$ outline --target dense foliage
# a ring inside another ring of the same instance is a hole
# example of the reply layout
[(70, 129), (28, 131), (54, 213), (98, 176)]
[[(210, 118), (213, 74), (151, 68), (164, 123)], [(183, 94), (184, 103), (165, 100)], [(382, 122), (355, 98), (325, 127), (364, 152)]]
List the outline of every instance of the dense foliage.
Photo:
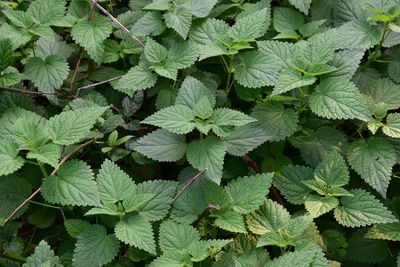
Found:
[(102, 0), (0, 1), (0, 241), (0, 266), (8, 266), (222, 266), (306, 267), (311, 266), (400, 266), (400, 44), (400, 0)]

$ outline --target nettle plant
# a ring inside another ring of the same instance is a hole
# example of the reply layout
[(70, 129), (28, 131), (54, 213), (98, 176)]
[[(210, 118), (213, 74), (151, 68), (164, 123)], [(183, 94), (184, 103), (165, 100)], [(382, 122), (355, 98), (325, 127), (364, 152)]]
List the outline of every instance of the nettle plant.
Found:
[(0, 1), (0, 224), (0, 266), (266, 266), (400, 266), (400, 151), (400, 0), (395, 0), (97, 0)]

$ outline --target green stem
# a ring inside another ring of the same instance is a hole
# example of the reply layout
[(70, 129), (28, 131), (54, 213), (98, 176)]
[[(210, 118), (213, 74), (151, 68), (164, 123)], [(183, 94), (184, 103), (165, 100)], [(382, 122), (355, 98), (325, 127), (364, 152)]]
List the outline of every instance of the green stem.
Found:
[(387, 34), (389, 33), (389, 24), (390, 23), (386, 22), (384, 24), (384, 31), (381, 39), (378, 45), (375, 49), (373, 53), (369, 58), (365, 65), (363, 67), (362, 65), (361, 71), (365, 70), (368, 67), (376, 60), (386, 38), (387, 38)]
[(44, 177), (48, 177), (48, 175), (44, 167), (43, 163), (42, 163), (38, 161), (38, 164), (42, 173), (44, 176)]
[(16, 261), (22, 262), (26, 262), (26, 258), (25, 258), (21, 256), (8, 253), (0, 253), (0, 258), (3, 258)]
[(42, 206), (56, 209), (60, 209), (60, 207), (55, 206), (39, 202), (37, 202), (32, 200), (28, 201), (33, 204), (39, 205)]
[(226, 85), (225, 92), (226, 94), (230, 94), (229, 93), (231, 87), (230, 82), (231, 84), (231, 77), (232, 73), (230, 72), (228, 72), (228, 76)]

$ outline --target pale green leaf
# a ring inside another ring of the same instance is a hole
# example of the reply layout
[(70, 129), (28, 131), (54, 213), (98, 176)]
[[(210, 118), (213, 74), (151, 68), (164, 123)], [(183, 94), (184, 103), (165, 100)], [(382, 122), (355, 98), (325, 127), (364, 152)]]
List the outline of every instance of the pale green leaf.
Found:
[(50, 176), (43, 179), (41, 190), (43, 196), (49, 203), (56, 203), (64, 205), (91, 206), (96, 206), (100, 205), (99, 196), (96, 183), (94, 181), (93, 173), (89, 166), (85, 162), (76, 160), (70, 160), (61, 166), (55, 176)]
[(117, 82), (114, 87), (115, 89), (128, 95), (132, 97), (136, 91), (153, 87), (156, 83), (157, 79), (157, 75), (151, 72), (151, 71), (145, 64), (140, 64), (134, 67), (133, 67), (119, 80)]
[(276, 31), (280, 32), (284, 32), (290, 30), (298, 30), (304, 23), (304, 19), (303, 15), (299, 12), (293, 9), (284, 7), (275, 7), (273, 11), (273, 26)]
[(190, 41), (186, 42), (177, 43), (170, 49), (169, 54), (168, 61), (169, 61), (178, 69), (183, 69), (189, 67), (194, 64), (194, 63), (197, 59), (200, 52), (198, 46), (193, 42)]
[(276, 231), (282, 228), (288, 223), (290, 219), (290, 215), (288, 211), (283, 207), (279, 204), (271, 200), (266, 199), (260, 209), (255, 212), (248, 215), (246, 217), (247, 224), (250, 231), (256, 234), (262, 235), (274, 231)]
[(175, 105), (184, 105), (192, 109), (193, 109), (198, 102), (199, 102), (202, 97), (207, 96), (213, 107), (216, 101), (214, 95), (209, 88), (206, 87), (203, 83), (196, 79), (188, 75), (183, 82), (176, 98)]
[(94, 215), (101, 215), (101, 214), (113, 216), (120, 216), (124, 214), (122, 211), (120, 211), (117, 205), (113, 203), (104, 203), (102, 206), (94, 207), (85, 213), (85, 216)]
[(134, 183), (131, 178), (114, 163), (110, 160), (106, 159), (103, 163), (96, 178), (96, 181), (98, 185), (100, 199), (104, 202), (111, 202), (113, 203), (124, 200), (134, 191), (136, 187)]
[(226, 108), (217, 108), (212, 115), (211, 119), (214, 124), (218, 126), (242, 126), (256, 121), (257, 120), (239, 111), (234, 110)]
[(181, 224), (174, 222), (170, 220), (166, 220), (160, 225), (160, 229), (159, 244), (162, 252), (166, 254), (173, 252), (183, 252), (187, 251), (192, 244), (200, 240), (200, 236), (194, 227), (186, 224)]
[(210, 118), (213, 114), (213, 109), (212, 105), (209, 100), (207, 96), (203, 96), (195, 106), (193, 109), (193, 115), (203, 120)]
[(185, 136), (172, 133), (162, 129), (159, 129), (142, 137), (135, 141), (128, 144), (128, 148), (138, 152), (152, 159), (159, 161), (168, 161), (170, 162), (180, 160), (184, 156), (187, 146), (185, 142)]
[(18, 156), (19, 151), (18, 149), (18, 145), (12, 141), (10, 140), (0, 140), (0, 176), (10, 174), (16, 171), (21, 168), (24, 164), (24, 159), (20, 156)]
[(317, 256), (321, 250), (319, 247), (313, 244), (308, 244), (305, 248), (297, 250), (293, 252), (289, 252), (269, 262), (264, 266), (269, 267), (278, 267), (295, 266), (300, 267), (321, 266), (328, 266), (327, 260), (323, 257), (323, 253), (321, 252), (323, 258), (325, 262), (321, 265), (312, 264), (316, 259), (317, 261)]
[(11, 41), (8, 39), (3, 39), (1, 40), (0, 41), (0, 71), (1, 71), (5, 70), (8, 66), (12, 65), (13, 61), (13, 49)]
[(82, 108), (74, 110), (66, 111), (54, 116), (48, 120), (46, 127), (48, 137), (52, 139), (54, 143), (64, 145), (68, 145), (76, 143), (85, 138), (88, 133), (93, 126), (96, 122), (102, 115), (107, 109), (109, 107), (90, 107), (86, 108)]
[(143, 7), (143, 9), (148, 10), (157, 10), (161, 11), (168, 10), (170, 7), (171, 1), (169, 0), (154, 0), (153, 2)]
[(41, 25), (54, 25), (58, 21), (63, 19), (66, 7), (66, 1), (64, 0), (50, 1), (52, 0), (39, 0), (30, 4), (27, 13), (33, 20), (35, 22)]
[(136, 22), (133, 26), (131, 30), (131, 33), (138, 36), (156, 36), (162, 33), (166, 28), (165, 23), (163, 22), (161, 13), (159, 12), (153, 11), (155, 12), (147, 12), (139, 19)]
[(358, 68), (362, 58), (363, 58), (365, 51), (364, 49), (345, 49), (335, 53), (335, 55), (333, 59), (329, 64), (337, 68), (334, 72), (333, 72), (327, 75), (330, 77), (335, 77), (344, 76), (350, 78), (352, 78), (356, 72)]
[(53, 92), (58, 89), (62, 86), (63, 82), (67, 77), (69, 72), (69, 67), (65, 59), (58, 55), (50, 55), (44, 59), (37, 57), (32, 57), (28, 59), (25, 65), (25, 73), (28, 77), (40, 91), (45, 92)]
[(205, 180), (204, 183), (204, 189), (205, 199), (208, 204), (213, 205), (217, 205), (223, 210), (227, 210), (231, 208), (231, 204), (232, 200), (227, 191), (223, 188), (215, 183), (209, 180)]
[(282, 94), (286, 92), (288, 92), (296, 88), (311, 85), (317, 80), (315, 76), (304, 75), (300, 72), (296, 70), (292, 69), (286, 69), (281, 72), (278, 80), (272, 93), (272, 95), (277, 95)]
[(374, 79), (367, 83), (367, 85), (361, 89), (362, 93), (370, 97), (376, 104), (382, 102), (387, 105), (389, 109), (396, 109), (400, 107), (400, 85), (393, 83), (388, 77), (383, 79)]
[(149, 221), (142, 216), (138, 215), (131, 215), (128, 219), (124, 219), (118, 222), (115, 227), (115, 234), (118, 239), (130, 245), (154, 254), (156, 253), (156, 248), (153, 233), (152, 226)]
[(166, 26), (173, 29), (184, 39), (186, 39), (188, 35), (191, 26), (192, 20), (192, 16), (191, 12), (187, 9), (182, 7), (177, 7), (172, 11), (166, 12), (164, 15)]
[(2, 23), (1, 27), (0, 28), (0, 39), (9, 39), (12, 43), (13, 49), (15, 49), (23, 45), (24, 45), (31, 40), (32, 36), (29, 32), (13, 25), (10, 25), (6, 23)]
[(231, 232), (240, 233), (247, 233), (246, 227), (245, 226), (245, 222), (242, 214), (232, 211), (228, 210), (228, 211), (218, 215), (214, 223), (216, 226), (220, 228)]
[(42, 240), (35, 249), (34, 253), (27, 258), (25, 263), (21, 266), (26, 267), (48, 266), (55, 267), (61, 267), (62, 265), (60, 264), (59, 257), (55, 255), (54, 251), (49, 246), (46, 241)]
[(194, 123), (191, 121), (195, 118), (192, 110), (186, 106), (180, 105), (176, 105), (174, 106), (168, 107), (161, 110), (148, 117), (140, 123), (148, 124), (160, 127), (173, 133), (180, 134), (185, 134), (191, 132), (194, 128)]
[(236, 42), (244, 41), (249, 42), (261, 37), (266, 33), (268, 27), (266, 27), (268, 18), (268, 10), (266, 8), (255, 12), (248, 16), (239, 18), (236, 22), (228, 31), (228, 36), (232, 38)]
[(254, 211), (261, 205), (263, 200), (268, 193), (268, 190), (272, 182), (273, 174), (271, 173), (265, 173), (261, 174), (256, 174), (256, 175), (239, 178), (229, 183), (225, 188), (231, 199), (232, 205), (232, 209), (239, 213), (246, 214), (250, 212)]
[(306, 15), (308, 15), (312, 0), (289, 0), (289, 3), (294, 6), (299, 10), (305, 14)]
[(188, 145), (186, 153), (187, 159), (192, 166), (196, 169), (200, 170), (209, 169), (205, 174), (208, 178), (217, 183), (219, 183), (222, 176), (222, 172), (224, 159), (226, 148), (222, 140), (214, 136), (208, 136), (203, 140), (199, 140), (193, 141)]
[(344, 159), (338, 152), (334, 151), (319, 164), (315, 170), (314, 176), (317, 180), (321, 180), (327, 185), (333, 187), (338, 187), (346, 185), (350, 179), (348, 168)]
[(217, 2), (217, 0), (185, 0), (183, 6), (187, 8), (194, 16), (199, 17), (204, 17), (208, 16)]
[(364, 237), (370, 239), (380, 239), (394, 241), (400, 241), (400, 223), (396, 222), (398, 223), (377, 224), (370, 228)]
[(350, 166), (370, 185), (382, 195), (385, 197), (391, 177), (392, 168), (396, 162), (396, 152), (391, 143), (383, 138), (376, 137), (372, 137), (367, 140), (358, 140), (351, 144), (348, 150), (347, 155)]
[(30, 27), (33, 23), (33, 17), (25, 11), (19, 10), (9, 10), (5, 9), (7, 10), (2, 10), (2, 13), (15, 25), (19, 27), (26, 28)]
[(56, 144), (50, 144), (52, 143), (48, 144), (47, 144), (40, 148), (39, 149), (30, 151), (26, 156), (29, 159), (35, 159), (41, 162), (48, 164), (53, 167), (57, 167), (59, 160), (61, 156), (61, 146)]
[(35, 50), (35, 55), (36, 57), (40, 57), (44, 59), (51, 55), (59, 55), (66, 59), (75, 51), (64, 41), (57, 40), (55, 41), (50, 41), (43, 38), (39, 38), (35, 43), (34, 52)]
[(387, 208), (382, 205), (374, 196), (367, 192), (361, 189), (354, 189), (349, 192), (354, 195), (350, 197), (342, 197), (340, 203), (341, 201), (341, 206), (337, 207), (334, 211), (335, 218), (340, 224), (349, 227), (357, 227), (366, 226), (379, 223), (387, 223), (398, 222), (398, 221)]
[(204, 193), (196, 187), (192, 185), (177, 199), (172, 207), (171, 212), (171, 218), (176, 221), (183, 223), (192, 223), (198, 218), (199, 214), (204, 211), (207, 206), (207, 203), (205, 199)]
[(386, 119), (386, 123), (383, 127), (382, 129), (385, 134), (391, 137), (398, 138), (400, 138), (400, 114), (398, 113), (391, 113), (393, 114), (389, 114)]
[(80, 234), (84, 231), (87, 226), (91, 226), (89, 222), (77, 219), (68, 219), (64, 221), (64, 225), (69, 235), (74, 238), (78, 238)]
[(310, 106), (312, 111), (319, 116), (330, 119), (355, 119), (355, 118), (366, 121), (371, 120), (371, 115), (365, 104), (363, 102), (360, 94), (357, 88), (353, 83), (341, 78), (329, 78), (322, 81), (317, 87), (314, 93), (310, 97)]
[(147, 60), (154, 63), (159, 63), (163, 61), (167, 57), (168, 53), (167, 49), (152, 39), (150, 38), (148, 38), (144, 50), (144, 54)]
[(314, 195), (308, 199), (305, 203), (305, 207), (308, 212), (312, 217), (316, 218), (330, 211), (339, 205), (339, 202), (337, 198), (329, 196), (328, 197), (314, 196)]
[(316, 34), (309, 38), (301, 54), (300, 59), (304, 61), (307, 64), (326, 64), (334, 58), (335, 52), (337, 35), (336, 30), (329, 30), (322, 33)]
[(75, 246), (73, 258), (73, 265), (78, 267), (97, 266), (102, 266), (112, 261), (117, 255), (119, 251), (120, 246), (120, 242), (116, 239), (115, 235), (111, 234), (107, 235), (106, 229), (100, 225), (90, 225), (85, 228), (83, 232), (79, 235), (78, 240)]
[(381, 38), (381, 34), (379, 30), (373, 27), (369, 22), (365, 21), (357, 20), (359, 21), (351, 21), (346, 23), (339, 28), (337, 34), (337, 48), (370, 48), (374, 46), (378, 43)]

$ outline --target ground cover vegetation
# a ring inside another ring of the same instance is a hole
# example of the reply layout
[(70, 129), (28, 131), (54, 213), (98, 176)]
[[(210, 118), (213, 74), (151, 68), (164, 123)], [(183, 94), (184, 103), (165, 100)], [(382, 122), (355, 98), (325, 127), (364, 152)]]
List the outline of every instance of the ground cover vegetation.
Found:
[(297, 266), (400, 266), (400, 36), (400, 0), (102, 0), (0, 1), (0, 224), (0, 266), (216, 266), (263, 266), (280, 267)]

